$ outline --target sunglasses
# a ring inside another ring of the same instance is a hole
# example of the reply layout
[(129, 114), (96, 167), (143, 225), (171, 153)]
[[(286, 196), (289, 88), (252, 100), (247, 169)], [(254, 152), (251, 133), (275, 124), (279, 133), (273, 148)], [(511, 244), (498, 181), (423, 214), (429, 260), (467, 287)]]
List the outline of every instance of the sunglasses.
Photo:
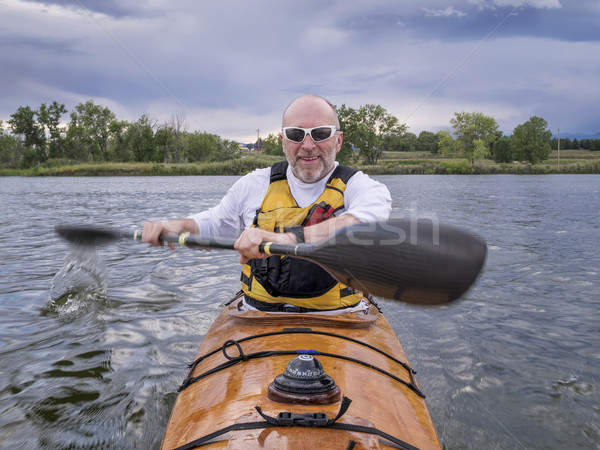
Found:
[(282, 132), (286, 139), (296, 143), (302, 143), (304, 140), (307, 134), (309, 134), (314, 142), (322, 142), (334, 136), (335, 132), (340, 130), (335, 126), (319, 126), (311, 128), (289, 127), (283, 127)]

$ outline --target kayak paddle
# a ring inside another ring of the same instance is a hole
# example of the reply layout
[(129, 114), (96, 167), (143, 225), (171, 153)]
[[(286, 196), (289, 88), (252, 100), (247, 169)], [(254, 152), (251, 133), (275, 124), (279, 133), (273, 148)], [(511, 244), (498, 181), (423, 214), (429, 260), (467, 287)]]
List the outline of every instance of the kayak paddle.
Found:
[[(416, 220), (391, 219), (386, 221), (369, 224), (357, 224), (340, 229), (322, 242), (306, 244), (284, 244), (264, 242), (259, 249), (266, 254), (299, 257), (318, 264), (330, 273), (335, 279), (364, 293), (419, 305), (444, 304), (457, 299), (465, 293), (475, 281), (483, 266), (488, 248), (483, 240), (463, 230), (424, 219)], [(55, 228), (60, 236), (73, 243), (95, 245), (123, 239), (141, 239), (141, 233), (115, 229), (84, 226), (60, 225)], [(183, 234), (179, 236), (162, 235), (162, 240), (190, 247), (233, 249), (236, 241), (227, 239), (209, 240), (193, 235)]]

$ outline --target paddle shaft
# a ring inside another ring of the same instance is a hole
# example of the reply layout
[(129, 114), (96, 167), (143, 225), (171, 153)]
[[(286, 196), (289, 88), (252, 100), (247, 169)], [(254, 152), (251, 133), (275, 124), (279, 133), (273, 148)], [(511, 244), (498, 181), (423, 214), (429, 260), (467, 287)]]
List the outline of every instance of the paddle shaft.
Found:
[[(228, 239), (212, 240), (203, 239), (196, 235), (190, 235), (185, 233), (179, 236), (161, 236), (161, 241), (169, 243), (178, 243), (183, 246), (192, 247), (226, 249), (234, 249), (235, 240)], [(311, 250), (315, 248), (316, 244), (283, 244), (271, 242), (262, 242), (259, 246), (259, 251), (268, 255), (273, 255), (303, 257), (310, 260)]]
[[(84, 225), (58, 225), (54, 228), (58, 234), (70, 242), (77, 244), (88, 245), (96, 245), (113, 241), (126, 239), (131, 240), (141, 241), (142, 237), (141, 230), (130, 231), (112, 228), (95, 227)], [(205, 239), (197, 235), (192, 235), (188, 233), (184, 233), (180, 235), (161, 235), (161, 241), (165, 243), (172, 243), (194, 248), (194, 247), (211, 248), (233, 250), (236, 240), (232, 239)], [(260, 251), (269, 254), (290, 255), (294, 255), (297, 246), (293, 245), (276, 244), (264, 242), (260, 245)], [(274, 246), (270, 252), (268, 250), (270, 245)]]

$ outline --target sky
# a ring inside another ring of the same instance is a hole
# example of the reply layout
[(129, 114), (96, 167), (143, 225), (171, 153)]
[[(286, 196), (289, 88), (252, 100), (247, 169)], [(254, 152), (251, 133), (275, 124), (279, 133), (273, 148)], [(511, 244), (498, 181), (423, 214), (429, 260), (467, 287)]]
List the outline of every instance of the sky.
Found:
[(159, 124), (183, 117), (188, 131), (215, 133), (225, 139), (250, 142), (280, 130), (282, 110), (297, 96), (309, 93), (322, 95), (336, 105), (356, 108), (368, 104), (380, 105), (415, 133), (448, 129), (455, 112), (479, 112), (495, 118), (504, 134), (510, 135), (516, 126), (535, 116), (544, 118), (553, 132), (587, 134), (600, 133), (600, 0), (294, 0), (141, 0), (62, 0), (56, 1), (0, 0), (0, 119), (5, 123), (21, 105), (37, 109), (43, 103), (61, 102), (71, 112), (77, 104), (91, 100), (112, 110), (119, 120), (137, 121), (144, 113)]

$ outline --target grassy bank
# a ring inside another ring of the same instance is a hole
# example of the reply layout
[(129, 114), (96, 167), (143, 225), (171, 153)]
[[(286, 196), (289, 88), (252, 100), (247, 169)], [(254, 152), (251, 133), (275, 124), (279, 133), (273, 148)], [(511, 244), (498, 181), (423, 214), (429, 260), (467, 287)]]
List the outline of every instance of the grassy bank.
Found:
[(138, 163), (91, 163), (58, 165), (53, 163), (43, 164), (33, 168), (24, 170), (8, 169), (0, 170), (0, 176), (169, 176), (202, 175), (242, 175), (250, 172), (257, 168), (266, 167), (283, 158), (261, 155), (220, 162), (180, 164)]
[(376, 166), (359, 166), (360, 169), (372, 175), (415, 174), (600, 174), (600, 152), (584, 150), (562, 150), (560, 154), (560, 160), (556, 151), (552, 152), (548, 160), (538, 164), (532, 165), (528, 163), (515, 162), (511, 163), (496, 163), (490, 160), (480, 160), (471, 165), (466, 159), (443, 157), (424, 152), (391, 152), (385, 153)]
[[(560, 161), (555, 150), (548, 160), (534, 165), (519, 162), (498, 164), (488, 160), (477, 161), (472, 167), (467, 160), (438, 156), (423, 152), (386, 152), (376, 166), (356, 165), (353, 166), (371, 175), (444, 174), (600, 174), (600, 151), (564, 150), (560, 152)], [(0, 169), (0, 176), (170, 176), (193, 175), (243, 175), (257, 168), (269, 166), (283, 158), (264, 155), (249, 155), (239, 159), (209, 163), (173, 164), (145, 163), (100, 163), (72, 164), (62, 161), (50, 162), (27, 170)]]

